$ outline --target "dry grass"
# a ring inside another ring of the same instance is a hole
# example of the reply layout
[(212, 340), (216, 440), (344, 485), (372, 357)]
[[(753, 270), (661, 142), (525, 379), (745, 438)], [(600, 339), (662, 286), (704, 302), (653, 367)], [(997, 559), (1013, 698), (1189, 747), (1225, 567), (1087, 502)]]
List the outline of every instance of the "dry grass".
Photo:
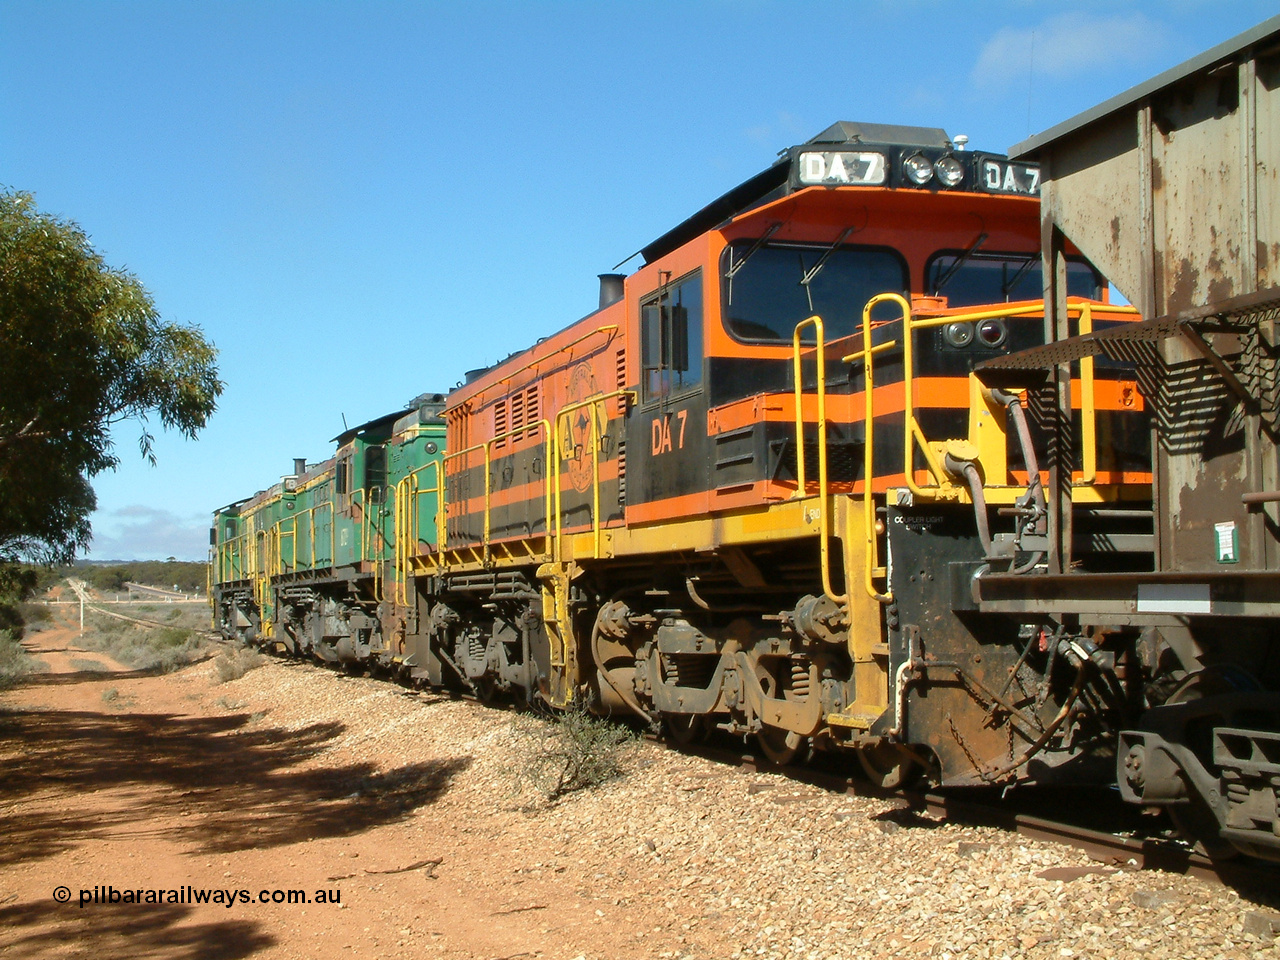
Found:
[(638, 742), (636, 733), (623, 725), (594, 716), (583, 702), (575, 701), (567, 710), (545, 723), (516, 723), (513, 733), (523, 757), (512, 774), (517, 790), (530, 785), (549, 802), (566, 794), (600, 785), (624, 775), (622, 759)]
[[(165, 611), (166, 626), (131, 622), (96, 612), (87, 612), (84, 633), (76, 642), (87, 649), (104, 653), (130, 668), (144, 670), (172, 671), (209, 655), (210, 642), (197, 628), (205, 625), (207, 615), (201, 607), (199, 611), (176, 608)], [(121, 605), (112, 610), (123, 616), (147, 619), (154, 614), (155, 606), (145, 605), (134, 607)]]
[(263, 655), (247, 647), (237, 646), (222, 652), (214, 661), (215, 668), (219, 683), (224, 683), (239, 679), (252, 670), (264, 665), (269, 659)]
[(40, 664), (23, 649), (17, 636), (10, 630), (0, 630), (0, 690), (12, 686), (27, 674), (38, 671)]

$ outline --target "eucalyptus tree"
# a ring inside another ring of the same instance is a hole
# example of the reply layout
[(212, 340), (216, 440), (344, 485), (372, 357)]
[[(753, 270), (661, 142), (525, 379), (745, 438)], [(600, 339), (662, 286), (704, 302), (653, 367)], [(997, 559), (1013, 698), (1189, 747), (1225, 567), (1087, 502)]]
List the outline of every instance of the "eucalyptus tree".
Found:
[(95, 505), (90, 478), (120, 462), (111, 440), (113, 427), (126, 420), (137, 424), (140, 455), (154, 463), (152, 416), (165, 428), (193, 439), (211, 417), (224, 384), (218, 378), (216, 349), (198, 328), (163, 321), (148, 290), (130, 272), (107, 265), (79, 224), (38, 211), (31, 193), (0, 191), (0, 560), (24, 558), (45, 562), (67, 561), (91, 539), (89, 517)]

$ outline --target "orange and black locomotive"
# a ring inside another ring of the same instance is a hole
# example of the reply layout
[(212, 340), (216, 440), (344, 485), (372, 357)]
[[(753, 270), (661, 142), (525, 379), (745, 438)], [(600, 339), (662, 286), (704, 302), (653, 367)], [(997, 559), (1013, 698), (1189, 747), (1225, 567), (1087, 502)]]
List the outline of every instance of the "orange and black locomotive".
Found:
[[(578, 697), (692, 740), (715, 731), (752, 738), (779, 762), (816, 750), (848, 753), (881, 783), (921, 776), (951, 785), (1051, 779), (1066, 764), (1071, 778), (1114, 775), (1114, 734), (1141, 684), (1132, 631), (1091, 635), (1065, 617), (979, 613), (973, 582), (989, 570), (1035, 573), (1045, 566), (1049, 536), (1041, 461), (1052, 440), (1037, 418), (1034, 392), (989, 388), (973, 372), (984, 361), (1045, 342), (1037, 166), (978, 151), (936, 129), (837, 123), (645, 247), (635, 273), (602, 275), (600, 309), (490, 369), (475, 371), (444, 400), (445, 443), (436, 484), (410, 490), (401, 482), (365, 497), (388, 517), (355, 565), (368, 579), (363, 611), (377, 610), (377, 627), (365, 630), (364, 656), (413, 680), (561, 707)], [(1101, 571), (1141, 570), (1150, 553), (1150, 438), (1143, 398), (1124, 363), (1078, 364), (1071, 486), (1079, 567)], [(1108, 305), (1105, 278), (1073, 251), (1064, 266), (1072, 322), (1081, 333), (1131, 322), (1133, 309)], [(259, 586), (241, 597), (295, 593), (298, 574), (278, 548), (251, 567)], [(295, 634), (286, 623), (265, 638)], [(275, 618), (297, 605), (273, 603)]]

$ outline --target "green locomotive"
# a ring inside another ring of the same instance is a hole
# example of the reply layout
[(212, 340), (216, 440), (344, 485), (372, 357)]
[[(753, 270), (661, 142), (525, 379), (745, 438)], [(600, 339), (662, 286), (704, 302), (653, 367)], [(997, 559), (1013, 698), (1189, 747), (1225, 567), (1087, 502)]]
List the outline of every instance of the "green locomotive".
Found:
[(272, 487), (216, 511), (211, 532), (211, 598), (219, 631), (227, 638), (332, 662), (411, 666), (405, 651), (406, 557), (437, 544), (442, 500), (441, 476), (445, 428), (442, 394), (423, 394), (404, 409), (348, 429), (336, 438), (335, 456), (315, 465), (297, 459), (294, 471)]

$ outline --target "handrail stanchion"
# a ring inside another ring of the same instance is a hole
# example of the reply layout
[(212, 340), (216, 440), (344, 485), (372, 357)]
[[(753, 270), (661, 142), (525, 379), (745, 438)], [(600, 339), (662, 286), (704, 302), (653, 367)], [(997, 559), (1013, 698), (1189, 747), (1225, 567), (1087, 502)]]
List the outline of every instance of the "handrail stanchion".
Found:
[(908, 335), (905, 320), (910, 305), (899, 294), (882, 294), (870, 299), (864, 307), (862, 317), (862, 351), (842, 358), (845, 363), (861, 358), (864, 369), (864, 423), (863, 480), (864, 536), (864, 588), (870, 597), (882, 603), (892, 603), (893, 595), (891, 589), (881, 592), (873, 585), (876, 576), (887, 576), (887, 570), (879, 565), (877, 533), (875, 529), (875, 504), (873, 490), (874, 464), (874, 354), (897, 345), (893, 340), (873, 347), (871, 317), (872, 308), (882, 302), (895, 302), (904, 309), (904, 338)]
[[(556, 559), (563, 560), (561, 545), (562, 533), (562, 504), (559, 477), (560, 452), (558, 442), (561, 418), (579, 409), (604, 403), (613, 398), (635, 398), (635, 391), (624, 389), (608, 392), (563, 406), (555, 414), (555, 427), (557, 442), (552, 446), (555, 457), (554, 473), (556, 478), (554, 489)], [(600, 535), (599, 504), (599, 473), (598, 448), (602, 439), (594, 409), (590, 415), (592, 420), (593, 474), (593, 516), (594, 550), (595, 556), (599, 557)]]
[(795, 377), (796, 412), (797, 422), (797, 460), (798, 496), (805, 497), (803, 427), (800, 339), (801, 329), (811, 325), (815, 328), (817, 422), (818, 482), (821, 576), (825, 595), (835, 603), (842, 604), (847, 601), (847, 594), (836, 595), (831, 585), (830, 572), (830, 524), (828, 492), (827, 445), (827, 427), (825, 403), (825, 347), (823, 323), (820, 316), (814, 315), (798, 323), (793, 332), (793, 366)]
[[(1082, 484), (1091, 485), (1096, 481), (1097, 471), (1096, 410), (1095, 383), (1095, 361), (1092, 354), (1080, 359), (1081, 402)], [(1081, 335), (1092, 333), (1092, 304), (1083, 304), (1080, 308), (1078, 332)]]

